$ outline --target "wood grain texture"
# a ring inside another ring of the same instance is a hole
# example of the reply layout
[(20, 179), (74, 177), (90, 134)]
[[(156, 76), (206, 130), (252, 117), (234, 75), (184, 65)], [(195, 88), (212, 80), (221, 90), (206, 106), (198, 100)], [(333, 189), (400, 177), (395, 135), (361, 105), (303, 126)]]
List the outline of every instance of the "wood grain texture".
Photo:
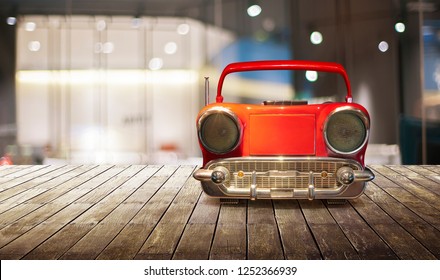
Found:
[(255, 201), (250, 201), (248, 205), (247, 232), (248, 236), (248, 258), (251, 259), (261, 260), (268, 259), (284, 259), (284, 254), (282, 249), (281, 242), (276, 222), (275, 215), (273, 208), (273, 204), (271, 200), (259, 200)]
[(222, 204), (218, 199), (209, 197), (203, 193), (199, 183), (192, 176), (196, 166), (99, 165), (29, 166), (0, 166), (0, 259), (27, 259), (31, 260), (56, 259), (191, 259), (195, 260), (218, 259), (226, 260), (305, 259), (388, 259), (424, 260), (440, 259), (440, 166), (423, 166), (375, 165), (371, 167), (376, 176), (375, 180), (369, 183), (363, 195), (343, 205), (330, 205), (323, 201), (291, 200), (241, 200), (236, 204)]
[(358, 253), (343, 232), (337, 223), (330, 214), (324, 203), (321, 201), (300, 201), (300, 205), (302, 210), (316, 242), (324, 259), (359, 259), (360, 257)]
[(247, 215), (247, 200), (241, 200), (235, 205), (225, 204), (221, 205), (216, 229), (210, 253), (210, 259), (238, 259), (242, 260), (247, 258), (247, 229), (246, 225)]
[(309, 259), (313, 260), (322, 258), (321, 254), (302, 212), (297, 200), (279, 200), (274, 202), (275, 212), (275, 216), (280, 234), (284, 253), (286, 259)]

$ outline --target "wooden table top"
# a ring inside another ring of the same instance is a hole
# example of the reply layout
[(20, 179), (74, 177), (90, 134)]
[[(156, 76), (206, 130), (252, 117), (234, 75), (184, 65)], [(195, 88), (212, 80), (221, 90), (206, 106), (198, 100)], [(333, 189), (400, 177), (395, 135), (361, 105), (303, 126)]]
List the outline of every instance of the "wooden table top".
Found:
[(64, 166), (0, 166), (0, 259), (241, 259), (440, 259), (440, 166), (370, 166), (377, 178), (370, 183), (362, 196), (343, 205), (331, 205), (319, 200), (273, 200), (241, 201), (237, 204), (221, 204), (218, 199), (207, 197), (202, 191), (198, 181), (191, 177), (196, 166), (97, 165), (93, 166), (68, 165)]

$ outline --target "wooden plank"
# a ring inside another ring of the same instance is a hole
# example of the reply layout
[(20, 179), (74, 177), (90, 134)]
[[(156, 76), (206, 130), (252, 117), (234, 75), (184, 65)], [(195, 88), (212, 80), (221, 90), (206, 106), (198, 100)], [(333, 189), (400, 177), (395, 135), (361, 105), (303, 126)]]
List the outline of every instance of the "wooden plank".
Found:
[(435, 175), (437, 176), (425, 176), (427, 177), (431, 180), (439, 184), (440, 184), (440, 175)]
[[(102, 200), (97, 207), (109, 209), (116, 207), (93, 228), (62, 256), (63, 259), (95, 259), (99, 254), (106, 247), (141, 208), (143, 204), (135, 203), (121, 203), (129, 197), (135, 194), (142, 186), (159, 168), (158, 166), (143, 167), (138, 166), (132, 171), (137, 172), (121, 185), (111, 194)], [(104, 213), (105, 211), (99, 210), (98, 213)], [(136, 171), (140, 168), (143, 168), (138, 172)], [(78, 218), (76, 222), (81, 223)], [(88, 211), (93, 211), (92, 208)], [(110, 207), (103, 207), (107, 205)]]
[(237, 224), (246, 225), (247, 221), (248, 205), (249, 200), (244, 199), (239, 201), (237, 204), (225, 204), (221, 205), (221, 207), (218, 220), (218, 224)]
[[(394, 203), (398, 201), (397, 199), (396, 199), (388, 193), (390, 189), (383, 185), (387, 183), (387, 181), (383, 181), (382, 184), (380, 180), (375, 181), (368, 183), (366, 189), (365, 187), (364, 193), (367, 194), (370, 199), (377, 203)], [(380, 184), (380, 182), (383, 189), (378, 187), (377, 185)], [(411, 197), (413, 197), (412, 194)]]
[(424, 167), (426, 166), (414, 165), (405, 165), (404, 167), (409, 169), (423, 176), (433, 176), (440, 175), (435, 172), (427, 168)]
[(184, 231), (172, 259), (186, 259), (190, 260), (199, 259), (208, 259), (219, 213), (220, 205), (219, 199), (209, 197), (203, 192), (190, 218), (188, 223), (185, 227)]
[[(123, 169), (122, 171), (116, 174), (98, 188), (96, 188), (92, 185), (93, 190), (86, 195), (76, 200), (75, 203), (83, 203), (87, 204), (94, 205), (101, 201), (104, 197), (108, 200), (114, 197), (118, 198), (121, 193), (125, 193), (126, 191), (125, 189), (121, 189), (120, 186), (122, 185), (142, 169), (142, 166), (118, 166), (113, 168)], [(87, 188), (87, 184), (85, 184), (83, 188)]]
[(173, 260), (207, 260), (209, 257), (210, 249), (212, 240), (216, 225), (214, 224), (195, 223), (191, 223), (186, 225), (181, 239), (179, 243), (173, 256)]
[(275, 215), (282, 243), (284, 253), (286, 259), (296, 259), (303, 260), (308, 259), (312, 260), (321, 259), (322, 257), (315, 241), (301, 211), (299, 204), (297, 200), (278, 200), (274, 201)]
[[(68, 179), (64, 175), (78, 168), (78, 166), (66, 166), (55, 170), (56, 171), (51, 172), (51, 176), (43, 176), (38, 180), (34, 179), (27, 182), (19, 185), (11, 189), (6, 190), (5, 192), (12, 190), (10, 194), (0, 198), (3, 199), (0, 204), (0, 214), (15, 206), (25, 202), (38, 195)], [(60, 183), (60, 179), (62, 180)]]
[[(440, 231), (431, 225), (426, 221), (423, 218), (430, 220), (438, 226), (440, 222), (438, 218), (440, 216), (440, 212), (425, 202), (414, 199), (414, 202), (406, 202), (405, 205), (400, 203), (398, 200), (392, 198), (391, 196), (374, 184), (369, 184), (368, 190), (364, 193), (392, 218), (429, 250), (438, 258), (440, 255)], [(382, 199), (384, 198), (377, 199), (379, 193), (381, 197), (389, 197), (389, 199)], [(373, 189), (375, 194), (374, 196), (369, 196)]]
[(4, 227), (0, 230), (0, 248), (4, 246), (19, 237), (23, 234), (30, 230), (42, 222), (43, 222), (52, 215), (57, 212), (64, 208), (62, 206), (54, 204), (49, 204), (44, 207), (43, 211), (37, 211), (41, 209), (41, 208), (19, 219), (15, 222), (8, 225)]
[[(387, 166), (391, 169), (403, 175), (407, 178), (421, 186), (438, 195), (440, 195), (440, 191), (439, 182), (434, 181), (426, 177), (415, 172), (415, 171), (405, 167), (406, 166)], [(426, 172), (421, 171), (426, 174), (430, 174), (431, 171), (430, 171), (426, 169), (420, 168), (417, 170), (424, 170), (428, 171)], [(427, 176), (431, 176), (433, 175), (429, 175)]]
[(271, 200), (256, 200), (254, 201), (249, 201), (248, 206), (248, 224), (269, 224), (276, 225), (275, 215), (274, 212), (273, 208), (273, 204)]
[(392, 204), (398, 202), (403, 204), (428, 222), (437, 227), (440, 221), (439, 222), (438, 216), (440, 212), (429, 204), (428, 203), (401, 189), (396, 188), (390, 189), (381, 185), (378, 187), (378, 182), (374, 181), (374, 183), (370, 183), (366, 189), (365, 194), (377, 204)]
[(411, 235), (376, 204), (365, 195), (362, 195), (361, 197), (350, 202), (356, 210), (370, 226), (394, 252), (400, 259), (435, 259), (435, 256), (431, 253)]
[(281, 242), (275, 218), (272, 201), (270, 200), (258, 200), (248, 202), (248, 221), (247, 225), (248, 235), (248, 258), (257, 260), (268, 259), (284, 259), (284, 254), (282, 249)]
[[(408, 178), (413, 177), (417, 177), (421, 175), (405, 166), (401, 165), (386, 165), (385, 167), (389, 168), (390, 169), (395, 172), (390, 172), (387, 174), (391, 175), (391, 176), (400, 174), (403, 175)], [(376, 168), (378, 168), (377, 166)], [(397, 173), (399, 174), (396, 174)]]
[(48, 172), (50, 172), (58, 168), (62, 168), (60, 166), (35, 165), (28, 168), (20, 169), (19, 171), (0, 177), (0, 196), (6, 190), (15, 186), (23, 183), (38, 177)]
[(56, 214), (52, 216), (42, 223), (39, 224), (20, 235), (9, 243), (4, 246), (0, 249), (0, 259), (8, 258), (19, 259), (29, 252), (65, 225), (65, 223), (79, 215), (88, 208), (86, 205), (77, 204), (63, 209)]
[[(399, 197), (398, 198), (400, 202), (405, 203), (415, 201), (423, 201), (423, 199), (419, 197), (415, 194), (408, 190), (400, 184), (396, 183), (400, 180), (410, 180), (403, 177), (403, 175), (390, 175), (393, 179), (386, 177), (379, 173), (377, 173), (373, 183), (379, 186), (388, 193), (395, 197)], [(423, 192), (435, 199), (435, 194), (427, 190), (422, 190), (422, 186), (419, 186), (420, 192)], [(412, 183), (412, 189), (418, 187), (413, 185), (416, 183)], [(411, 181), (407, 184), (411, 186)], [(438, 204), (437, 202), (433, 204)]]
[[(427, 260), (440, 258), (440, 210), (435, 207), (437, 198), (429, 201), (429, 193), (438, 197), (440, 177), (438, 166), (373, 166), (377, 178), (368, 184), (365, 194), (345, 205), (325, 205), (319, 201), (240, 201), (238, 205), (220, 205), (218, 199), (209, 198), (201, 191), (199, 183), (190, 177), (194, 167), (163, 167), (160, 171), (169, 169), (163, 173), (158, 172), (148, 179), (144, 166), (121, 166), (91, 167), (65, 166), (52, 171), (29, 167), (11, 168), (7, 182), (16, 193), (4, 199), (0, 206), (6, 212), (0, 213), (0, 259), (134, 259), (266, 259), (270, 258), (281, 259), (357, 259), (418, 259)], [(34, 172), (42, 172), (38, 177)]]
[(422, 168), (429, 171), (431, 173), (429, 174), (424, 175), (431, 180), (440, 184), (440, 165), (424, 165), (419, 168)]
[[(168, 167), (164, 170), (169, 173), (161, 173), (161, 176), (154, 177), (151, 181), (147, 181), (146, 188), (151, 188), (158, 191), (151, 193), (151, 199), (147, 196), (144, 201), (142, 207), (139, 211), (97, 258), (100, 259), (134, 259), (136, 255), (163, 215), (185, 182), (192, 171), (186, 166), (181, 167)], [(138, 200), (132, 196), (126, 201), (131, 201), (134, 203)]]
[[(16, 168), (18, 169), (14, 171), (16, 172), (12, 172), (8, 174), (3, 175), (1, 178), (1, 179), (16, 179), (23, 176), (26, 176), (34, 172), (47, 167), (47, 165), (24, 165), (22, 166), (18, 165), (13, 168), (17, 167)], [(6, 180), (4, 181), (2, 180), (1, 183), (7, 182)]]
[(425, 168), (431, 171), (437, 173), (435, 174), (440, 175), (440, 165), (423, 165), (423, 168)]
[(81, 176), (81, 183), (75, 187), (70, 189), (61, 196), (54, 200), (54, 202), (66, 205), (66, 206), (72, 203), (85, 203), (89, 205), (94, 201), (99, 201), (99, 193), (104, 197), (113, 190), (108, 186), (114, 186), (119, 182), (124, 181), (114, 176), (121, 172), (129, 166), (101, 166), (105, 171), (96, 176), (88, 177)]
[[(35, 240), (19, 240), (23, 242), (33, 243), (37, 249), (32, 253), (25, 257), (31, 259), (36, 257), (48, 259), (55, 259), (59, 257), (76, 242), (79, 238), (83, 236), (95, 226), (97, 222), (92, 220), (82, 223), (77, 221), (83, 216), (96, 208), (92, 207), (87, 203), (70, 203), (61, 211), (53, 216), (58, 217), (64, 211), (70, 213), (72, 209), (80, 208), (84, 210), (79, 213), (65, 217), (61, 215), (61, 222), (51, 224), (52, 226), (38, 239), (39, 243), (35, 244)], [(115, 189), (128, 179), (130, 174), (134, 174), (139, 171), (139, 167), (134, 168), (118, 167), (113, 167), (80, 185), (77, 189), (83, 186), (84, 196), (77, 192), (78, 198), (83, 198), (89, 195), (96, 199), (95, 191), (101, 188), (108, 190), (112, 188)], [(30, 250), (21, 252), (23, 257), (30, 252)], [(31, 235), (35, 229), (32, 229), (30, 232)], [(99, 208), (99, 203), (94, 206)], [(40, 252), (45, 252), (44, 257)], [(103, 210), (98, 214), (104, 214)], [(103, 194), (103, 201), (105, 198), (105, 194)], [(118, 173), (121, 176), (117, 177)], [(91, 185), (93, 184), (95, 188)]]
[(220, 201), (218, 198), (214, 198), (210, 197), (203, 192), (189, 220), (189, 224), (216, 224), (218, 219), (220, 208)]
[[(60, 249), (68, 249), (87, 233), (87, 231), (74, 231), (70, 234), (69, 234), (67, 239), (60, 240), (58, 236), (64, 236), (64, 231), (70, 231), (70, 224), (81, 224), (83, 223), (89, 225), (88, 227), (78, 227), (81, 229), (92, 229), (102, 218), (109, 213), (105, 211), (111, 211), (116, 205), (112, 207), (105, 203), (105, 199), (109, 200), (113, 191), (126, 181), (130, 174), (135, 174), (139, 171), (139, 167), (116, 166), (110, 169), (105, 172), (81, 185), (83, 193), (81, 196), (81, 192), (76, 192), (76, 195), (79, 195), (73, 204), (66, 205), (65, 209), (69, 209), (72, 207), (80, 207), (86, 209), (85, 211), (65, 222), (62, 227), (56, 229), (53, 233), (58, 233), (48, 240), (45, 241), (46, 245), (50, 247), (54, 242), (58, 244), (54, 246), (58, 248), (56, 257), (65, 252)], [(101, 195), (102, 204), (98, 203), (92, 205), (88, 203), (76, 203), (80, 200), (88, 201), (89, 197), (97, 202), (101, 202), (97, 194)], [(79, 188), (74, 189), (78, 190)]]
[[(113, 176), (125, 169), (121, 167), (114, 167), (88, 181), (88, 188), (84, 189), (83, 192), (75, 192), (76, 196), (77, 197), (69, 195), (73, 190), (77, 190), (81, 188), (76, 188), (64, 195), (51, 202), (46, 204), (32, 212), (22, 217), (12, 224), (5, 227), (0, 230), (0, 247), (2, 247), (37, 225), (43, 222), (50, 217), (66, 207), (69, 207), (73, 201), (86, 194), (86, 196), (94, 191), (94, 189), (90, 189), (92, 181), (96, 188), (102, 187), (102, 184), (110, 179), (106, 176)], [(16, 229), (12, 230), (11, 231), (11, 227)]]
[(247, 213), (247, 200), (240, 200), (238, 204), (234, 205), (226, 204), (221, 205), (219, 215), (218, 221), (214, 236), (209, 258), (217, 260), (231, 260), (235, 259), (239, 260), (243, 260), (247, 258), (247, 229), (246, 225)]
[[(81, 231), (74, 231), (68, 238), (68, 243), (71, 247), (58, 248), (56, 257), (59, 259), (70, 260), (88, 260), (96, 258), (102, 251), (120, 231), (120, 229), (124, 227), (125, 224), (103, 223), (96, 224), (76, 223), (71, 223), (69, 226), (81, 227)], [(42, 245), (43, 249), (39, 249), (40, 252), (46, 250), (43, 248), (52, 247), (54, 246)], [(53, 237), (59, 239), (62, 237)], [(62, 234), (64, 232), (64, 228), (61, 233)]]
[(337, 222), (344, 233), (358, 253), (361, 259), (397, 259), (396, 255), (370, 227), (349, 203), (344, 205), (328, 205), (328, 209), (330, 213)]
[(188, 173), (181, 179), (187, 179), (181, 190), (177, 195), (153, 231), (135, 257), (137, 259), (171, 259), (181, 236), (188, 220), (201, 194), (201, 190), (199, 186), (199, 182), (191, 176), (194, 169), (194, 167), (188, 169)]
[[(44, 234), (52, 234), (59, 230), (63, 226), (82, 213), (85, 209), (89, 208), (89, 205), (83, 204), (71, 204), (64, 208), (63, 209), (63, 205), (58, 205), (55, 203), (50, 203), (46, 205), (54, 206), (54, 209), (62, 209), (51, 217), (46, 212), (45, 214), (48, 218), (46, 222), (49, 226), (44, 223), (29, 228), (29, 231), (20, 236), (16, 239), (9, 243), (5, 248), (16, 255), (21, 254), (22, 257), (29, 251), (24, 251), (30, 248), (30, 246), (36, 246), (48, 237), (48, 236)], [(28, 220), (28, 216), (32, 216), (34, 213), (38, 212), (38, 210), (25, 217), (19, 222), (26, 224)], [(74, 211), (76, 209), (80, 209), (80, 212)], [(50, 213), (55, 211), (46, 211)], [(43, 208), (48, 208), (46, 207), (40, 207)]]
[(88, 167), (81, 167), (80, 169), (85, 169), (85, 173), (80, 174), (80, 177), (75, 177), (53, 188), (46, 192), (34, 197), (23, 204), (21, 204), (1, 214), (0, 215), (0, 229), (7, 225), (12, 223), (18, 219), (25, 216), (35, 210), (41, 207), (46, 204), (55, 200), (57, 204), (61, 205), (63, 202), (67, 204), (69, 203), (67, 199), (63, 197), (63, 198), (56, 200), (59, 197), (65, 194), (70, 190), (79, 186), (91, 178), (105, 171), (110, 167), (100, 166), (96, 168), (90, 166)]
[[(377, 204), (382, 205), (399, 203), (403, 203), (405, 205), (420, 217), (433, 226), (438, 229), (440, 229), (439, 225), (440, 221), (438, 218), (440, 214), (439, 210), (436, 209), (426, 202), (421, 200), (408, 192), (400, 188), (389, 188), (383, 185), (382, 184), (380, 189), (377, 184), (381, 181), (374, 181), (374, 183), (369, 183), (365, 191), (368, 197)], [(386, 180), (381, 183), (386, 184), (394, 183)]]
[(415, 213), (425, 221), (438, 230), (440, 230), (440, 218), (439, 220), (440, 213), (439, 211), (431, 206), (425, 202), (421, 201), (415, 201), (413, 202), (406, 202), (405, 205), (406, 207)]
[(332, 217), (322, 201), (315, 200), (313, 201), (305, 201), (301, 200), (300, 205), (306, 220), (311, 230), (322, 255), (324, 259), (359, 259), (360, 257), (336, 222)]
[(0, 166), (0, 178), (22, 170), (24, 170), (33, 166), (34, 165), (2, 165), (4, 166)]
[(0, 177), (1, 177), (10, 173), (13, 172), (18, 169), (17, 166), (18, 165), (0, 165)]
[[(440, 196), (434, 193), (422, 186), (413, 182), (409, 179), (398, 173), (384, 166), (374, 166), (374, 170), (386, 176), (387, 180), (391, 179), (393, 183), (399, 186), (401, 190), (405, 190), (417, 197), (425, 201), (430, 204), (437, 209), (440, 210)], [(377, 182), (377, 179), (374, 180)]]
[(389, 204), (377, 204), (408, 232), (435, 256), (440, 259), (440, 231), (436, 229), (432, 226), (426, 222), (403, 205), (399, 203), (393, 203)]
[(6, 183), (1, 184), (0, 197), (0, 201), (3, 201), (28, 189), (36, 185), (46, 182), (63, 173), (67, 172), (66, 167), (67, 169), (70, 167), (60, 166), (47, 166), (44, 168), (42, 168), (32, 173), (28, 176), (26, 175), (12, 180)]
[(284, 259), (281, 243), (278, 230), (276, 225), (272, 224), (247, 224), (248, 234), (248, 259), (253, 260), (277, 260)]
[(39, 194), (30, 198), (23, 203), (32, 204), (44, 204), (49, 202), (63, 194), (69, 190), (76, 187), (81, 184), (87, 181), (90, 176), (96, 176), (101, 173), (111, 167), (109, 167), (86, 165), (88, 166), (80, 166), (65, 173), (58, 177), (39, 185), (35, 185), (32, 189), (36, 189), (43, 191)]
[[(83, 236), (92, 229), (96, 225), (91, 223), (85, 224), (70, 223), (63, 226), (60, 230), (50, 237), (43, 242), (36, 246), (27, 254), (23, 256), (20, 253), (21, 258), (25, 260), (53, 260), (57, 259), (72, 246), (72, 242), (70, 242), (73, 236)], [(88, 207), (84, 203), (76, 206), (77, 207)]]
[(435, 256), (425, 248), (419, 243), (400, 226), (396, 224), (391, 225), (377, 224), (375, 226), (375, 230), (384, 240), (393, 249), (400, 259), (409, 260), (436, 260)]
[(397, 173), (384, 165), (369, 165), (370, 169), (372, 169), (376, 175), (379, 174), (385, 177), (393, 178), (396, 177), (400, 177), (399, 174), (395, 174)]
[(152, 223), (137, 224), (131, 223), (127, 224), (119, 234), (111, 242), (97, 257), (97, 259), (106, 260), (130, 260), (134, 258), (139, 249), (143, 244), (145, 240), (150, 234), (154, 228), (156, 224), (152, 222)]

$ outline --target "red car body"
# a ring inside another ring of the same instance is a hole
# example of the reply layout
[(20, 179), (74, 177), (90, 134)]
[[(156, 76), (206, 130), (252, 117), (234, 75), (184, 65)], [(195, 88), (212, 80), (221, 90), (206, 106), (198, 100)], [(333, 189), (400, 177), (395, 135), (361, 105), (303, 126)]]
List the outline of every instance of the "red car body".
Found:
[[(364, 157), (368, 141), (370, 122), (369, 114), (366, 109), (352, 100), (350, 84), (345, 70), (341, 65), (334, 63), (288, 60), (290, 61), (261, 61), (234, 63), (227, 66), (221, 74), (218, 85), (216, 103), (206, 105), (200, 112), (197, 118), (197, 126), (200, 145), (203, 157), (203, 167), (194, 173), (194, 177), (201, 181), (203, 189), (208, 195), (221, 198), (276, 199), (350, 199), (361, 195), (368, 181), (373, 179), (374, 175), (364, 164)], [(330, 72), (342, 75), (347, 87), (346, 101), (310, 105), (302, 101), (269, 101), (262, 104), (248, 104), (224, 103), (221, 92), (225, 77), (232, 72), (253, 71), (260, 70), (308, 70)]]

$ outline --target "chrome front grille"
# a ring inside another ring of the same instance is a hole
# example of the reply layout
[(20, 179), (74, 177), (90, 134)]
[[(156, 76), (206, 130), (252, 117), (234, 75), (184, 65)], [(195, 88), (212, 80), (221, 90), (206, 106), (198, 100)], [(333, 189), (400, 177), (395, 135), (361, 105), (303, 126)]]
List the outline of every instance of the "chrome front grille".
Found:
[(253, 158), (243, 158), (229, 159), (216, 161), (208, 165), (208, 169), (213, 169), (220, 166), (227, 168), (230, 175), (229, 181), (225, 183), (226, 187), (231, 188), (248, 188), (251, 184), (251, 175), (254, 170), (257, 174), (257, 186), (261, 189), (278, 189), (307, 188), (309, 183), (309, 179), (311, 172), (313, 175), (315, 187), (320, 188), (331, 188), (339, 186), (335, 174), (338, 169), (344, 166), (348, 166), (355, 170), (360, 170), (361, 166), (354, 161), (341, 159), (329, 158), (260, 158), (257, 157)]

